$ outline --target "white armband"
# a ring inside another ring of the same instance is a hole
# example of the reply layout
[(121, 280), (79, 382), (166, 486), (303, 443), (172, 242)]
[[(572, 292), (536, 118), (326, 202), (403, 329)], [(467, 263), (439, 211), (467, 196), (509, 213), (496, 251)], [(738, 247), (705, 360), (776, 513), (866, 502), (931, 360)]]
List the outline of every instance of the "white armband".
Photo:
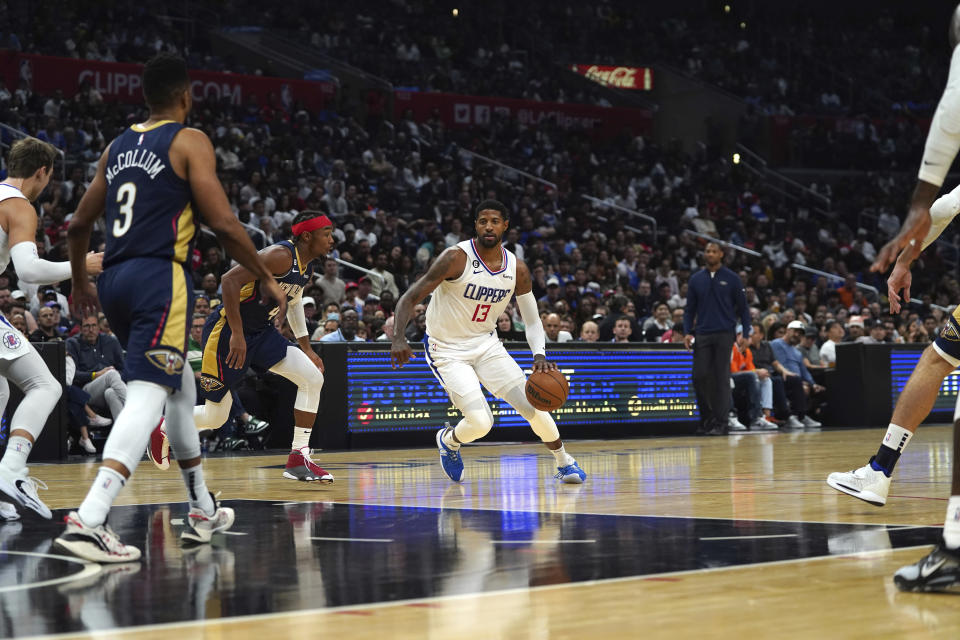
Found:
[(308, 335), (308, 329), (302, 302), (302, 297), (299, 293), (294, 299), (288, 302), (287, 311), (287, 320), (295, 338), (300, 338)]
[(519, 310), (525, 326), (525, 334), (533, 355), (545, 355), (546, 336), (538, 311), (536, 299), (531, 291), (527, 293), (517, 296), (517, 306)]
[(929, 212), (931, 219), (931, 226), (922, 243), (922, 249), (926, 249), (930, 244), (936, 240), (957, 215), (960, 211), (960, 198), (957, 194), (958, 189), (939, 197), (931, 206)]
[(71, 279), (71, 267), (70, 262), (51, 262), (39, 258), (35, 242), (24, 241), (10, 248), (10, 256), (13, 262), (18, 279), (35, 284), (51, 284)]

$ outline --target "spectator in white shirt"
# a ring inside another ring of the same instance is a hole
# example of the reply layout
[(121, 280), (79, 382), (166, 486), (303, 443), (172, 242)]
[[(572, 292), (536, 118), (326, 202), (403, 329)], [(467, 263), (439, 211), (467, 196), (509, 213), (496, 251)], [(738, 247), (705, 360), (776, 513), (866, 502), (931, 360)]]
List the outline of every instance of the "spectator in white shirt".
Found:
[(828, 368), (832, 368), (836, 366), (836, 345), (842, 342), (844, 335), (844, 329), (842, 324), (834, 319), (826, 323), (827, 340), (820, 348), (820, 359), (822, 364)]

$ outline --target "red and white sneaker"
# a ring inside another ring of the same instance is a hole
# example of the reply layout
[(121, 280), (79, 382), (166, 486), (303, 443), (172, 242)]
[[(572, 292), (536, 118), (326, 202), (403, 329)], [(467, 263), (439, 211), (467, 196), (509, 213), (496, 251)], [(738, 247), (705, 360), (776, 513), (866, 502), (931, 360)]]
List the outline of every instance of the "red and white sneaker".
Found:
[(289, 454), (285, 470), (283, 474), (285, 478), (308, 482), (317, 481), (324, 483), (333, 483), (334, 479), (331, 474), (312, 461), (309, 457), (304, 455), (300, 450), (294, 450)]
[(159, 470), (166, 470), (170, 468), (169, 453), (169, 444), (164, 427), (165, 421), (163, 417), (151, 434), (149, 443), (146, 452), (147, 456), (155, 465)]

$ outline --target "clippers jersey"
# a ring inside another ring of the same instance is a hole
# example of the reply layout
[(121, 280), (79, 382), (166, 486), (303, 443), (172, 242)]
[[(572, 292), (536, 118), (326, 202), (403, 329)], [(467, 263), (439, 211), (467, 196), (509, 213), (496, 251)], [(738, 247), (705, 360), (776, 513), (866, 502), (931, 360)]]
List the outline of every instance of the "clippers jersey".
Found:
[(516, 256), (501, 246), (503, 261), (500, 269), (494, 272), (484, 263), (472, 239), (456, 244), (467, 256), (466, 264), (462, 274), (454, 280), (444, 280), (434, 292), (426, 311), (426, 332), (430, 338), (448, 345), (454, 345), (495, 333), (497, 318), (506, 308), (514, 293), (516, 282)]
[[(244, 284), (240, 293), (240, 302), (239, 307), (245, 333), (257, 331), (267, 326), (272, 326), (271, 322), (280, 308), (276, 305), (269, 307), (265, 306), (261, 295), (259, 279)], [(274, 275), (280, 287), (287, 295), (288, 302), (300, 296), (304, 287), (310, 282), (313, 272), (313, 263), (303, 264), (293, 243), (287, 240), (276, 242), (274, 246), (282, 246), (292, 254), (292, 264), (287, 273)], [(225, 317), (225, 311), (221, 308), (221, 317)]]
[(191, 191), (188, 183), (176, 174), (170, 165), (169, 148), (175, 136), (185, 126), (170, 120), (148, 126), (134, 125), (118, 136), (111, 145), (105, 170), (107, 184), (106, 207), (106, 247), (103, 263), (106, 268), (132, 258), (156, 257), (181, 263), (189, 270), (193, 242), (196, 231), (191, 204)]
[[(10, 250), (8, 234), (0, 227), (0, 272), (5, 271), (10, 261)], [(9, 199), (17, 198), (29, 201), (22, 193), (19, 189), (8, 184), (0, 184), (0, 202)]]

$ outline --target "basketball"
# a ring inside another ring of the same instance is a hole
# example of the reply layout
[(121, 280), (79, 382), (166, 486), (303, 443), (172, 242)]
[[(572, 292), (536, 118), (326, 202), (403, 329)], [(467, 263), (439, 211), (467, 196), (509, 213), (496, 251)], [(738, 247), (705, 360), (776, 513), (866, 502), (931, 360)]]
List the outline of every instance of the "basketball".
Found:
[(527, 399), (536, 409), (549, 412), (557, 409), (563, 405), (567, 398), (569, 391), (569, 386), (566, 377), (558, 370), (551, 370), (544, 372), (534, 372), (528, 378), (525, 389)]

